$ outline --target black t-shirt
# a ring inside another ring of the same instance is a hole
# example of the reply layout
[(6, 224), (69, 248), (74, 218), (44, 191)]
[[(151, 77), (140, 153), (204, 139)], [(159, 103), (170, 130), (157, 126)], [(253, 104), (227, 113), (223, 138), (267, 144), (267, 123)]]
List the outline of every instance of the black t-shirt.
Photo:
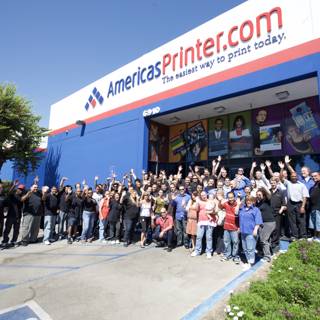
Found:
[(271, 194), (270, 203), (273, 210), (274, 215), (278, 215), (279, 211), (281, 207), (286, 205), (286, 195), (285, 191), (278, 189), (274, 192), (271, 189)]
[(22, 208), (23, 204), (21, 201), (21, 195), (19, 195), (15, 193), (10, 193), (12, 194), (9, 194), (6, 200), (6, 204), (8, 207), (8, 211), (7, 215), (14, 218), (21, 218), (22, 212)]
[(59, 201), (59, 209), (64, 212), (68, 212), (69, 210), (70, 203), (67, 201), (66, 200), (68, 195), (66, 194), (64, 190), (60, 192), (59, 193), (58, 197)]
[(94, 213), (96, 212), (97, 204), (96, 200), (95, 200), (92, 198), (85, 197), (83, 201), (83, 211), (94, 212)]
[(262, 217), (263, 222), (274, 222), (275, 220), (275, 219), (272, 207), (271, 207), (269, 202), (267, 201), (263, 201), (261, 202), (257, 202), (256, 206), (260, 209)]
[(124, 218), (130, 219), (134, 219), (138, 217), (139, 215), (139, 208), (131, 199), (130, 195), (126, 195), (123, 200), (124, 214)]
[(318, 181), (310, 190), (310, 198), (311, 210), (320, 210), (320, 184)]
[(4, 207), (6, 206), (5, 199), (6, 201), (6, 198), (4, 194), (0, 194), (0, 215), (2, 215), (4, 211)]
[(58, 205), (59, 200), (57, 196), (50, 193), (50, 194), (47, 195), (44, 202), (44, 211), (45, 215), (49, 215), (47, 216), (53, 215), (57, 215)]
[(117, 201), (113, 199), (112, 198), (109, 205), (110, 209), (108, 217), (108, 221), (112, 222), (116, 222), (119, 221), (122, 213), (123, 208), (121, 204)]
[(43, 210), (42, 195), (40, 192), (32, 192), (29, 198), (24, 201), (24, 205), (23, 210), (24, 215), (29, 214), (36, 216), (40, 216), (43, 214)]
[(67, 200), (69, 207), (68, 217), (73, 217), (78, 219), (82, 215), (83, 209), (83, 207), (84, 199), (73, 194), (69, 196)]

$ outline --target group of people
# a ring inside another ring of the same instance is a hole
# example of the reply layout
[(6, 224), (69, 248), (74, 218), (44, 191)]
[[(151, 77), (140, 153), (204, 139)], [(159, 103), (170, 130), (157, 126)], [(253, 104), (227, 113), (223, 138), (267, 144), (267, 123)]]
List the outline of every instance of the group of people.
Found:
[[(209, 260), (213, 254), (220, 255), (220, 261), (234, 261), (237, 265), (244, 258), (246, 269), (254, 264), (258, 253), (264, 261), (271, 261), (272, 254), (279, 250), (279, 238), (290, 241), (305, 238), (320, 242), (320, 172), (312, 172), (306, 167), (302, 167), (300, 173), (295, 172), (291, 164), (291, 160), (287, 155), (284, 160), (273, 164), (268, 160), (258, 165), (253, 161), (248, 178), (243, 168), (238, 168), (236, 174), (231, 177), (226, 167), (221, 167), (221, 156), (212, 161), (212, 169), (193, 167), (184, 176), (182, 165), (174, 175), (161, 170), (158, 174), (142, 172), (142, 178), (137, 178), (133, 170), (119, 182), (113, 176), (104, 183), (98, 183), (98, 176), (94, 180), (94, 188), (89, 187), (85, 181), (74, 186), (65, 185), (67, 178), (62, 178), (59, 186), (43, 186), (40, 191), (37, 178), (29, 190), (18, 181), (14, 181), (6, 194), (0, 183), (0, 236), (3, 236), (2, 249), (19, 245), (24, 246), (38, 241), (39, 229), (43, 226), (43, 243), (49, 245), (56, 241), (67, 238), (68, 245), (78, 241), (84, 243), (96, 240), (103, 243), (130, 245), (133, 241), (140, 241), (141, 249), (153, 242), (159, 247), (165, 247), (168, 252), (179, 246), (184, 246), (194, 258), (204, 253)], [(279, 171), (272, 171), (277, 167)]]

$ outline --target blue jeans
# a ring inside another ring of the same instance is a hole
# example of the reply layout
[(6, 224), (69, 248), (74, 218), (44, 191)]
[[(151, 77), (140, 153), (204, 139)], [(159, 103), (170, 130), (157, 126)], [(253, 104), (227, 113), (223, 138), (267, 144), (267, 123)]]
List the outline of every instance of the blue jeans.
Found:
[(223, 239), (225, 248), (224, 255), (226, 257), (238, 257), (239, 239), (239, 235), (238, 231), (236, 231), (224, 230), (224, 234)]
[[(59, 228), (58, 232), (60, 236), (63, 236), (65, 230), (64, 228), (65, 224), (67, 221), (67, 212), (61, 211), (60, 209), (59, 216)], [(67, 230), (67, 227), (66, 228)]]
[(242, 246), (248, 263), (253, 264), (255, 263), (255, 254), (256, 242), (256, 238), (251, 234), (246, 234), (242, 233), (241, 236), (242, 242)]
[(103, 220), (99, 220), (99, 240), (103, 240), (105, 239), (104, 235), (106, 226), (107, 226), (107, 221), (108, 223), (107, 219), (101, 219)]
[(133, 237), (133, 233), (136, 221), (136, 219), (132, 219), (128, 218), (126, 219), (124, 219), (124, 226), (125, 230), (124, 231), (124, 242), (129, 243), (131, 243)]
[(81, 240), (86, 240), (91, 238), (92, 236), (93, 229), (95, 220), (95, 212), (83, 211), (83, 228), (81, 236)]
[(196, 250), (197, 254), (200, 254), (202, 250), (202, 240), (205, 232), (206, 234), (206, 253), (212, 253), (212, 241), (213, 227), (208, 225), (198, 225), (197, 228), (196, 245), (195, 252)]
[(46, 215), (44, 218), (44, 236), (43, 241), (47, 241), (51, 239), (52, 239), (56, 221), (56, 216), (54, 215)]
[(176, 220), (175, 223), (175, 231), (177, 238), (177, 246), (181, 246), (183, 245), (188, 246), (189, 244), (189, 240), (188, 235), (186, 232), (186, 230), (187, 220), (183, 219), (184, 220)]

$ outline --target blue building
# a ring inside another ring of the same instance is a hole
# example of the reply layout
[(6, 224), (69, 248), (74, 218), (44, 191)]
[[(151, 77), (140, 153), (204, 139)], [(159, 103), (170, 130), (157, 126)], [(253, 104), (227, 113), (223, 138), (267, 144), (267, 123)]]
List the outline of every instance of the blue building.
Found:
[[(320, 3), (316, 0), (297, 1), (283, 0), (257, 1), (250, 0), (222, 14), (83, 88), (51, 106), (48, 147), (44, 161), (38, 172), (43, 183), (52, 185), (63, 176), (67, 176), (72, 184), (85, 179), (89, 182), (97, 175), (103, 179), (115, 172), (119, 178), (133, 168), (139, 177), (142, 170), (153, 170), (166, 169), (174, 172), (180, 163), (187, 167), (194, 164), (208, 166), (220, 151), (223, 156), (223, 163), (232, 169), (238, 166), (250, 167), (253, 160), (263, 162), (267, 159), (277, 159), (289, 154), (299, 166), (310, 163), (318, 168), (320, 144), (319, 74), (320, 70), (320, 22), (316, 15), (320, 10)], [(297, 115), (293, 112), (300, 103), (309, 113), (307, 117), (314, 127), (311, 133), (296, 125)]]

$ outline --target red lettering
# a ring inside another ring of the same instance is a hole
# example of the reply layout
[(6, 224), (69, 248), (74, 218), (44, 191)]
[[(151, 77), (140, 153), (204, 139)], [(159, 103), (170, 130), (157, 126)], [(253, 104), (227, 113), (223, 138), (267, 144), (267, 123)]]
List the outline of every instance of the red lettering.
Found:
[(177, 58), (179, 54), (177, 53), (176, 52), (173, 56), (172, 70), (175, 71), (176, 67), (176, 58)]
[(181, 68), (183, 68), (183, 49), (184, 51), (183, 47), (180, 47), (179, 62), (180, 69)]
[(282, 28), (283, 24), (282, 19), (282, 11), (280, 7), (276, 7), (272, 9), (271, 8), (270, 12), (266, 12), (259, 15), (256, 19), (257, 37), (260, 37), (261, 35), (261, 20), (264, 19), (266, 20), (267, 26), (267, 32), (270, 33), (272, 29), (271, 22), (271, 15), (275, 13), (277, 14), (278, 22), (278, 27), (279, 29)]
[(192, 47), (188, 47), (187, 49), (186, 47), (185, 54), (184, 65), (187, 66), (189, 61), (188, 60), (188, 53), (191, 52), (191, 62), (194, 63), (194, 48)]
[[(254, 30), (254, 26), (252, 22), (253, 21), (248, 20), (244, 22), (243, 22), (240, 27), (240, 38), (242, 42), (244, 42), (249, 41), (253, 36)], [(249, 35), (245, 36), (244, 34), (244, 30), (247, 25), (249, 28)]]
[(219, 33), (218, 33), (216, 37), (216, 41), (217, 53), (220, 53), (220, 39), (224, 33), (223, 31)]
[(197, 55), (197, 59), (199, 62), (202, 58), (200, 50), (200, 48), (202, 44), (203, 43), (199, 40), (201, 39), (197, 39), (196, 47)]
[(203, 53), (204, 57), (209, 57), (213, 55), (214, 54), (213, 50), (209, 50), (212, 49), (214, 46), (214, 40), (213, 38), (209, 38), (205, 40), (203, 47)]
[(164, 76), (165, 74), (166, 68), (170, 65), (171, 61), (171, 54), (166, 54), (163, 56), (162, 67), (162, 72)]
[(234, 31), (238, 30), (238, 26), (233, 26), (229, 31), (228, 36), (228, 40), (229, 46), (233, 47), (238, 45), (239, 43), (238, 41), (234, 41), (232, 40), (232, 36), (234, 32)]

